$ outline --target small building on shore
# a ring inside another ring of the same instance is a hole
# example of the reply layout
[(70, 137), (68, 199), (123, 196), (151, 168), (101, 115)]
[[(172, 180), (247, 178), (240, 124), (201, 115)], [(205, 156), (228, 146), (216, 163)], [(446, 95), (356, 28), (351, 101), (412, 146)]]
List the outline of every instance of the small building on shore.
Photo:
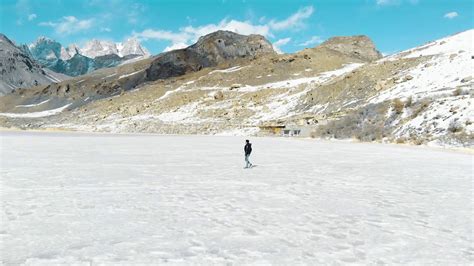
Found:
[(289, 125), (261, 125), (260, 127), (259, 125), (260, 132), (264, 134), (265, 135), (271, 135), (289, 137), (309, 137), (312, 129), (313, 127), (309, 126)]
[(259, 126), (260, 131), (264, 132), (264, 133), (276, 135), (281, 135), (282, 133), (282, 131), (285, 127), (285, 125), (278, 125), (274, 124), (276, 125), (263, 125)]
[(286, 128), (282, 130), (282, 136), (291, 137), (296, 136), (300, 136), (301, 132), (301, 129), (297, 128), (287, 129)]
[(325, 116), (308, 114), (304, 114), (288, 118), (265, 122), (265, 123), (258, 126), (262, 135), (270, 135), (288, 137), (310, 137), (312, 132), (319, 126), (327, 123)]

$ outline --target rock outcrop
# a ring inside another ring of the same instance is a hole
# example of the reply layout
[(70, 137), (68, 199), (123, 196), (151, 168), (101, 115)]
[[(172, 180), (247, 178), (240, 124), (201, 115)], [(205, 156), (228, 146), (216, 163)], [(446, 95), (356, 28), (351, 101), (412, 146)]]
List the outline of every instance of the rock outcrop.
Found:
[(361, 60), (369, 62), (382, 58), (382, 54), (376, 49), (375, 45), (369, 37), (362, 35), (358, 35), (356, 36), (350, 36), (334, 37), (329, 39), (320, 45), (319, 47), (324, 47)]
[(270, 42), (260, 35), (251, 35), (247, 36), (228, 31), (217, 31), (200, 38), (195, 44), (183, 49), (175, 50), (159, 55), (154, 61), (147, 71), (147, 80), (154, 80), (183, 75), (188, 72), (201, 70), (203, 68), (216, 66), (227, 61), (242, 58), (254, 58), (257, 56), (265, 54), (274, 54), (275, 52)]

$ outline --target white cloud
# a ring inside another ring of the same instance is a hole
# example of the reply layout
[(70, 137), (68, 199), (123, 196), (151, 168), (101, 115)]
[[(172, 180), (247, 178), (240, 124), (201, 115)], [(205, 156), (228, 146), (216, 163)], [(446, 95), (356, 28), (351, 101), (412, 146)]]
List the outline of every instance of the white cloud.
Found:
[(185, 43), (190, 39), (189, 35), (183, 32), (181, 32), (175, 33), (171, 31), (159, 30), (147, 29), (143, 31), (138, 33), (136, 32), (133, 33), (133, 36), (143, 40), (147, 40), (151, 39), (158, 40), (163, 40), (172, 42), (174, 44), (181, 43)]
[(198, 40), (200, 37), (219, 30), (223, 30), (232, 31), (243, 35), (258, 34), (265, 36), (272, 36), (269, 27), (265, 25), (254, 25), (247, 21), (241, 21), (224, 19), (217, 24), (209, 24), (197, 27), (189, 26), (182, 28), (177, 32), (162, 30), (147, 29), (141, 32), (135, 32), (131, 35), (140, 39), (147, 40), (151, 39), (158, 40), (170, 41), (171, 45), (165, 48), (165, 52), (171, 49), (176, 49), (185, 47)]
[(270, 30), (267, 25), (254, 25), (248, 21), (241, 21), (224, 19), (218, 24), (210, 24), (198, 27), (188, 26), (182, 29), (183, 32), (192, 36), (194, 41), (198, 39), (201, 36), (214, 32), (218, 30), (224, 30), (236, 32), (236, 33), (246, 35), (255, 34), (259, 34), (265, 36), (271, 36)]
[[(16, 20), (16, 24), (20, 26), (24, 24), (22, 23), (27, 20), (29, 20), (29, 15), (32, 14), (31, 8), (31, 4), (29, 0), (17, 0), (15, 4)], [(0, 5), (5, 5), (2, 1), (2, 4)]]
[(283, 20), (279, 21), (273, 19), (266, 23), (262, 23), (267, 19), (260, 19), (260, 23), (255, 24), (250, 21), (242, 21), (226, 18), (215, 24), (210, 24), (199, 26), (189, 26), (181, 28), (176, 32), (158, 29), (146, 29), (141, 32), (132, 32), (133, 36), (143, 40), (147, 40), (152, 39), (162, 41), (168, 41), (172, 44), (165, 48), (165, 52), (171, 49), (181, 48), (197, 41), (199, 37), (206, 35), (219, 30), (223, 30), (232, 31), (243, 35), (258, 34), (268, 37), (274, 37), (273, 33), (277, 31), (290, 30), (296, 30), (304, 26), (304, 21), (312, 15), (314, 11), (313, 6), (308, 6), (298, 10), (298, 11), (287, 18)]
[(291, 41), (291, 38), (287, 37), (289, 38), (285, 38), (277, 40), (277, 41), (272, 44), (274, 49), (277, 53), (282, 54), (283, 52), (281, 51), (281, 47), (287, 44)]
[(303, 21), (308, 18), (313, 14), (314, 10), (315, 9), (311, 6), (307, 6), (307, 7), (302, 8), (292, 15), (286, 19), (281, 21), (276, 21), (274, 20), (270, 21), (269, 25), (272, 29), (277, 30), (284, 30), (292, 28), (299, 28), (303, 26), (304, 25)]
[(190, 45), (184, 43), (174, 43), (171, 45), (166, 47), (163, 52), (166, 52), (179, 49), (185, 48)]
[(52, 21), (38, 23), (40, 24), (37, 25), (44, 26), (45, 26), (54, 28), (55, 32), (59, 34), (70, 34), (86, 30), (92, 27), (94, 21), (95, 20), (91, 19), (80, 20), (73, 16), (66, 16), (62, 18), (57, 22), (50, 22)]
[(126, 14), (128, 22), (133, 25), (138, 24), (138, 23), (143, 17), (142, 15), (146, 8), (143, 4), (137, 3), (133, 3), (132, 5), (128, 7)]
[(419, 3), (419, 0), (377, 0), (375, 1), (378, 6), (398, 5), (403, 4), (401, 3), (407, 2), (413, 5), (415, 5)]
[(111, 29), (107, 27), (101, 27), (100, 30), (102, 32), (111, 32)]
[(33, 13), (34, 14), (29, 14), (28, 17), (28, 21), (31, 21), (37, 18), (37, 15)]
[(399, 0), (376, 0), (376, 4), (379, 5), (390, 5), (399, 4)]
[(450, 19), (454, 19), (454, 18), (458, 17), (459, 14), (457, 12), (453, 11), (454, 12), (449, 12), (444, 15), (444, 18)]
[(39, 26), (54, 27), (58, 24), (56, 23), (54, 23), (49, 21), (47, 22), (41, 22), (38, 24)]
[(323, 39), (319, 36), (313, 36), (308, 40), (297, 45), (302, 46), (311, 46), (317, 44), (319, 44), (323, 42)]

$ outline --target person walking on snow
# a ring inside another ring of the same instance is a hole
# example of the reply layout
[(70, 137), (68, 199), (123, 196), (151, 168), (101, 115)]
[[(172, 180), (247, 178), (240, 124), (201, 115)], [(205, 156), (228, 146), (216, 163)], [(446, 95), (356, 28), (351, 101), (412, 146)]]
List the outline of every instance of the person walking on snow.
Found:
[(252, 163), (250, 163), (249, 158), (252, 151), (252, 144), (248, 141), (250, 140), (246, 140), (246, 143), (244, 147), (245, 156), (245, 160), (246, 164), (245, 168), (249, 168), (252, 167)]

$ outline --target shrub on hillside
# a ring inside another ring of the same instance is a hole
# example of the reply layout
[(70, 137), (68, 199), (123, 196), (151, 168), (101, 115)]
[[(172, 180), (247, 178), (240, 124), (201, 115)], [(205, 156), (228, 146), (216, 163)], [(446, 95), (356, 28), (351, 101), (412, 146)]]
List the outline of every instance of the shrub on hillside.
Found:
[(463, 91), (462, 90), (461, 88), (458, 88), (453, 91), (453, 96), (457, 96), (461, 95)]
[(425, 140), (423, 138), (419, 137), (412, 137), (411, 140), (412, 143), (416, 145), (421, 145), (425, 143)]
[(431, 103), (432, 102), (428, 99), (425, 99), (419, 102), (415, 105), (414, 105), (412, 109), (413, 109), (413, 114), (412, 112), (411, 118), (415, 118), (416, 117), (428, 107)]
[(462, 132), (461, 131), (463, 130), (463, 126), (462, 125), (459, 121), (455, 120), (451, 121), (448, 127), (448, 131), (452, 133)]
[(390, 129), (390, 123), (386, 123), (387, 117), (385, 117), (388, 107), (384, 102), (380, 104), (371, 104), (348, 114), (337, 120), (330, 121), (325, 125), (321, 125), (311, 134), (313, 137), (334, 138), (338, 139), (351, 138), (355, 138), (362, 141), (372, 141), (379, 140), (389, 135)]
[(397, 98), (392, 101), (392, 106), (394, 110), (397, 113), (395, 114), (400, 114), (402, 113), (405, 106), (405, 104), (398, 98)]
[(408, 97), (404, 105), (407, 109), (408, 108), (411, 107), (413, 103), (413, 99), (411, 95), (410, 97)]

